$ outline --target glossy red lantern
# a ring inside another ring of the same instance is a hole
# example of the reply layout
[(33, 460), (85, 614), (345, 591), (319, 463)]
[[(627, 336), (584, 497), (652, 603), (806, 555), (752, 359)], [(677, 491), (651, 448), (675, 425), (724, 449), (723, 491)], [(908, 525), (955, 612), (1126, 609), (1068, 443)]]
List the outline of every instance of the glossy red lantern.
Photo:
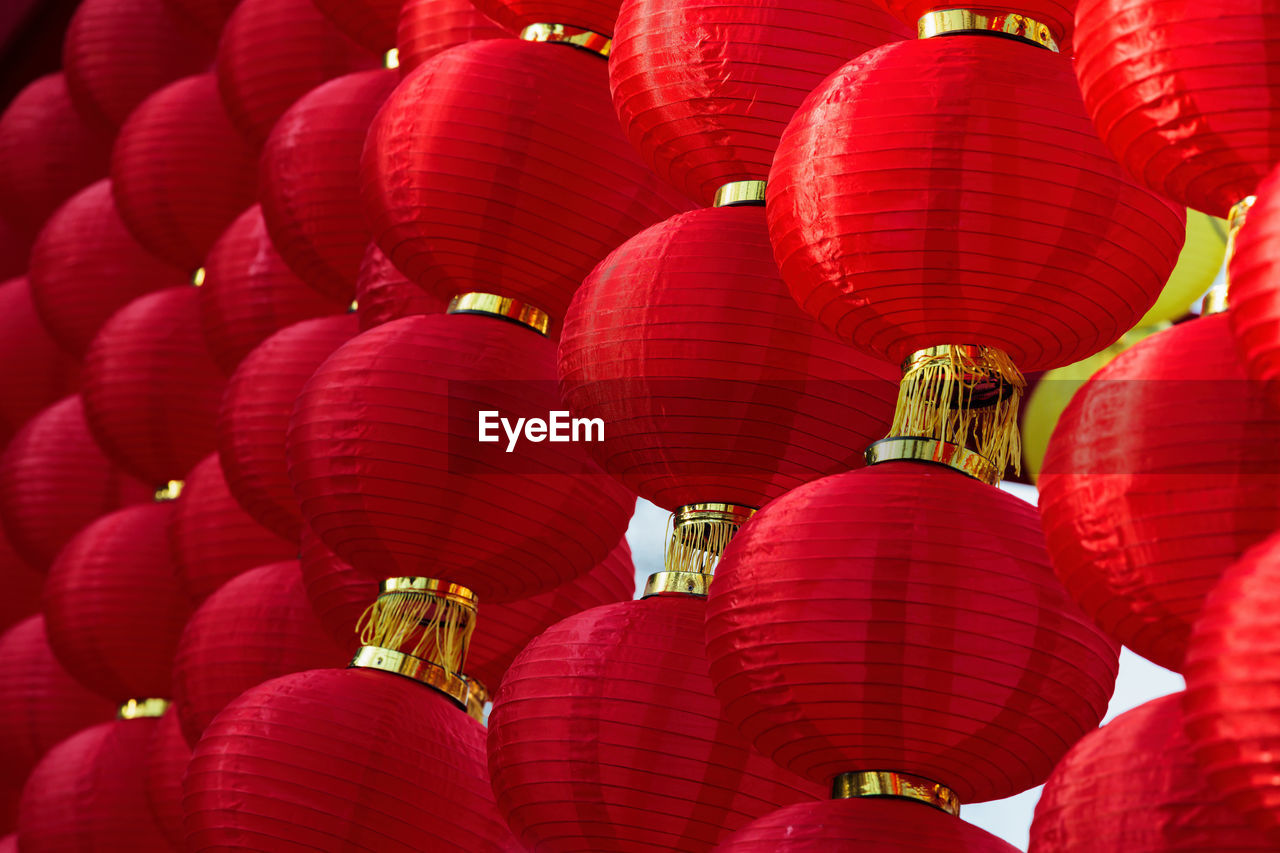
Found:
[(176, 579), (166, 531), (173, 507), (167, 502), (125, 508), (90, 523), (62, 550), (50, 571), (44, 592), (44, 606), (49, 642), (62, 665), (83, 685), (117, 702), (170, 695), (170, 672), (177, 640), (191, 610)]
[(182, 735), (175, 708), (171, 705), (155, 727), (149, 749), (146, 770), (146, 793), (154, 820), (174, 850), (185, 850), (184, 841), (182, 802), (182, 780), (191, 755), (191, 750)]
[[(39, 613), (41, 608), (41, 596), (45, 578), (44, 574), (30, 567), (16, 552), (0, 527), (0, 582), (4, 585), (5, 595), (0, 601), (0, 632), (30, 616)], [(0, 805), (0, 824), (3, 824), (2, 809)], [(5, 798), (0, 791), (0, 802)]]
[(551, 314), (554, 336), (574, 291), (598, 261), (632, 234), (689, 206), (677, 193), (662, 186), (625, 141), (607, 96), (607, 67), (600, 57), (571, 46), (502, 39), (467, 44), (444, 52), (409, 75), (392, 94), (370, 129), (363, 161), (364, 206), (378, 245), (409, 278), (445, 300), (463, 292), (484, 292), (515, 298)]
[(303, 523), (299, 504), (291, 486), (285, 452), (289, 422), (297, 396), (322, 362), (357, 332), (357, 318), (350, 314), (306, 320), (275, 333), (249, 355), (229, 381), (218, 420), (219, 454), (231, 493), (243, 508), (259, 523), (294, 544), (299, 540)]
[(1277, 249), (1280, 244), (1280, 194), (1280, 171), (1276, 171), (1258, 189), (1258, 200), (1250, 209), (1246, 220), (1234, 239), (1234, 251), (1230, 259), (1230, 298), (1232, 309), (1228, 314), (1231, 330), (1244, 367), (1251, 379), (1265, 384), (1264, 391), (1274, 404), (1280, 403), (1280, 316), (1280, 290), (1275, 284)]
[(622, 5), (609, 62), (610, 83), (621, 124), (633, 144), (661, 178), (701, 204), (711, 205), (719, 188), (730, 182), (766, 180), (781, 133), (805, 97), (839, 66), (874, 47), (908, 37), (907, 28), (879, 9), (874, 0), (773, 0), (735, 7), (705, 0), (629, 0)]
[(512, 35), (479, 10), (468, 0), (404, 0), (401, 7), (396, 39), (401, 72), (405, 75), (432, 57), (446, 49), (469, 42), (487, 39), (508, 38)]
[(314, 5), (345, 34), (369, 50), (381, 54), (395, 47), (396, 30), (403, 0), (314, 0)]
[[(1053, 38), (1064, 53), (1068, 53), (1073, 32), (1074, 19), (1078, 0), (1017, 0), (1016, 12), (1046, 26)], [(922, 16), (934, 11), (958, 8), (945, 0), (877, 0), (880, 4), (897, 16), (906, 25), (915, 28)], [(977, 11), (994, 15), (998, 14), (990, 6), (980, 7)], [(1011, 6), (1008, 10), (1000, 5), (999, 12), (1014, 11)]]
[(434, 294), (419, 287), (400, 273), (375, 243), (370, 243), (361, 264), (356, 280), (357, 313), (362, 331), (405, 316), (443, 313), (448, 303)]
[(113, 148), (111, 172), (113, 192), (120, 216), (138, 241), (155, 255), (191, 271), (201, 265), (208, 250), (229, 224), (254, 201), (256, 186), (256, 155), (235, 131), (223, 109), (212, 73), (181, 79), (151, 96), (130, 115)]
[(11, 441), (0, 458), (0, 517), (11, 544), (30, 565), (46, 571), (63, 546), (87, 524), (104, 514), (129, 505), (152, 501), (155, 489), (124, 473), (107, 459), (93, 439), (86, 421), (82, 401), (78, 394), (63, 399), (34, 416)]
[(919, 776), (950, 788), (964, 804), (1008, 797), (1041, 783), (1073, 742), (1096, 726), (1106, 710), (1118, 668), (1118, 650), (1070, 600), (1050, 569), (1034, 507), (955, 471), (925, 463), (891, 462), (809, 483), (770, 503), (740, 530), (717, 569), (709, 600), (706, 635), (711, 674), (726, 714), (763, 752), (785, 767), (823, 785), (844, 772), (885, 770)]
[(238, 4), (240, 0), (166, 0), (167, 4), (176, 12), (194, 22), (204, 31), (216, 36), (220, 33), (227, 20)]
[(262, 565), (297, 557), (297, 546), (260, 525), (243, 510), (230, 493), (217, 454), (209, 454), (188, 473), (169, 526), (169, 534), (176, 570), (181, 586), (193, 603), (199, 604), (234, 577)]
[(1280, 526), (1280, 448), (1274, 439), (1280, 427), (1280, 412), (1269, 408), (1261, 387), (1246, 380), (1230, 338), (1227, 316), (1218, 315), (1197, 319), (1152, 336), (1116, 358), (1076, 392), (1052, 435), (1039, 480), (1041, 517), (1055, 571), (1075, 599), (1113, 638), (1161, 666), (1180, 671), (1190, 630), (1204, 600), (1229, 564)]
[(129, 472), (149, 483), (161, 484), (181, 477), (216, 446), (216, 415), (226, 380), (212, 360), (199, 330), (199, 296), (196, 288), (184, 286), (164, 289), (135, 300), (115, 314), (103, 327), (86, 356), (82, 396), (90, 429), (108, 456)]
[[(769, 228), (783, 277), (800, 305), (854, 345), (898, 363), (915, 351), (941, 343), (998, 347), (1024, 372), (1073, 363), (1113, 343), (1139, 319), (1161, 290), (1185, 237), (1184, 212), (1130, 183), (1100, 142), (1085, 113), (1066, 57), (1003, 37), (954, 36), (891, 44), (869, 52), (829, 77), (803, 105), (784, 134), (770, 175)], [(937, 73), (936, 85), (917, 85), (922, 76)]]
[(0, 439), (7, 440), (31, 418), (61, 397), (76, 390), (80, 382), (80, 368), (76, 361), (62, 352), (40, 323), (27, 278), (15, 278), (0, 284)]
[(612, 36), (622, 0), (481, 0), (475, 3), (477, 9), (503, 27), (514, 33), (519, 33), (527, 26), (540, 23), (560, 24), (588, 30), (606, 36)]
[(1110, 849), (1167, 853), (1197, 853), (1208, 850), (1261, 851), (1274, 849), (1261, 834), (1246, 826), (1223, 801), (1222, 792), (1196, 765), (1184, 728), (1181, 693), (1155, 699), (1114, 719), (1076, 744), (1053, 772), (1037, 805), (1031, 831), (1031, 848), (1039, 853), (1087, 853)]

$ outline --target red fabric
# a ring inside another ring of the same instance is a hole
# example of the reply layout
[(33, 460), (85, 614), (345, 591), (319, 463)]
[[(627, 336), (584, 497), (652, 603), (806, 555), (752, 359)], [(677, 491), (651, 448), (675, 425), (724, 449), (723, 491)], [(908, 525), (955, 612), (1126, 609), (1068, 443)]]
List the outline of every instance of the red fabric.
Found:
[(303, 524), (300, 508), (290, 482), (284, 447), (295, 400), (322, 361), (357, 333), (357, 319), (351, 314), (306, 320), (278, 332), (252, 352), (233, 375), (224, 394), (218, 422), (219, 453), (231, 494), (257, 522), (294, 544), (298, 542)]
[(440, 577), (473, 589), (484, 603), (510, 601), (546, 591), (589, 570), (606, 556), (626, 529), (635, 499), (590, 462), (581, 443), (519, 442), (507, 453), (508, 441), (478, 442), (479, 411), (498, 411), (513, 424), (519, 418), (548, 418), (549, 412), (565, 409), (554, 384), (554, 343), (527, 328), (493, 317), (461, 314), (407, 317), (366, 331), (337, 350), (314, 374), (297, 398), (287, 440), (289, 472), (305, 520), (335, 553), (375, 580), (396, 576)]
[[(0, 529), (0, 581), (5, 593), (0, 599), (0, 631), (40, 611), (42, 590), (46, 575), (26, 564), (12, 547), (2, 529)], [(3, 806), (0, 804), (0, 824), (3, 824)], [(0, 794), (1, 802), (4, 794)]]
[(911, 773), (950, 787), (964, 804), (1008, 797), (1041, 783), (1071, 744), (1096, 726), (1106, 710), (1118, 669), (1118, 649), (1067, 596), (1049, 566), (1034, 506), (956, 472), (925, 463), (895, 461), (803, 485), (765, 507), (740, 531), (717, 569), (709, 600), (706, 635), (712, 677), (728, 718), (781, 765), (826, 785), (842, 771), (877, 769)]
[(474, 4), (478, 10), (512, 33), (518, 33), (526, 26), (536, 23), (548, 23), (565, 24), (586, 29), (608, 36), (612, 36), (622, 0), (474, 0)]
[(240, 0), (166, 0), (167, 5), (181, 15), (194, 22), (204, 31), (216, 36), (220, 34), (223, 27)]
[(165, 529), (174, 510), (169, 502), (124, 508), (90, 523), (62, 550), (50, 571), (43, 594), (49, 642), (62, 665), (81, 683), (118, 703), (134, 698), (170, 696), (170, 673), (178, 638), (191, 609), (177, 582)]
[(137, 297), (165, 286), (181, 285), (189, 279), (190, 271), (163, 261), (145, 250), (128, 232), (116, 209), (109, 180), (98, 181), (71, 198), (46, 222), (32, 250), (29, 275), (32, 297), (41, 322), (62, 349), (81, 359), (97, 331), (114, 312)]
[(286, 112), (267, 141), (260, 164), (261, 205), (268, 232), (286, 263), (311, 287), (328, 296), (349, 301), (354, 297), (356, 274), (372, 235), (361, 207), (359, 173), (361, 153), (370, 123), (399, 80), (397, 72), (387, 69), (343, 76), (311, 91)]
[(28, 233), (26, 229), (21, 229), (8, 218), (9, 213), (0, 213), (0, 282), (19, 275), (27, 269), (29, 252), (33, 242), (33, 236)]
[(279, 118), (301, 97), (329, 79), (354, 71), (378, 67), (381, 59), (348, 38), (314, 6), (311, 0), (241, 0), (226, 24), (219, 42), (216, 67), (218, 86), (230, 120), (253, 146), (261, 147)]
[(206, 253), (227, 226), (254, 200), (256, 185), (256, 155), (238, 136), (222, 108), (212, 73), (182, 79), (151, 96), (133, 112), (120, 133), (112, 153), (112, 185), (117, 208), (127, 227), (148, 250), (172, 263), (193, 270), (202, 264)]
[(0, 839), (0, 853), (19, 853), (17, 843), (17, 833), (13, 832)]
[(395, 47), (397, 26), (403, 0), (314, 0), (315, 7), (334, 23), (341, 31), (368, 50), (381, 54)]
[(152, 815), (146, 793), (146, 765), (152, 736), (161, 722), (155, 718), (107, 721), (79, 732), (50, 750), (33, 772), (23, 792), (19, 821), (19, 840), (22, 853), (65, 853), (69, 851), (131, 850), (152, 853), (178, 849), (170, 847)]
[(447, 301), (409, 281), (374, 243), (369, 243), (356, 278), (357, 313), (362, 331), (405, 316), (442, 313), (447, 307)]
[(80, 383), (80, 368), (76, 361), (61, 351), (40, 323), (27, 278), (15, 278), (0, 284), (0, 439), (7, 440), (31, 418), (61, 397), (76, 390)]
[(861, 466), (864, 448), (887, 433), (898, 391), (899, 368), (850, 348), (800, 310), (791, 299), (773, 261), (763, 210), (753, 207), (700, 209), (648, 228), (613, 252), (587, 278), (567, 314), (559, 354), (559, 373), (565, 401), (575, 416), (603, 419), (604, 441), (584, 445), (602, 466), (638, 494), (671, 511), (684, 504), (716, 501), (758, 507), (807, 480)]
[(876, 49), (843, 67), (812, 94), (784, 133), (770, 176), (769, 225), (782, 273), (798, 303), (846, 340), (896, 362), (918, 349), (937, 344), (979, 344), (1002, 348), (1025, 372), (1073, 363), (1115, 342), (1151, 306), (1172, 269), (1185, 236), (1184, 212), (1129, 182), (1100, 141), (1085, 113), (1068, 58), (1018, 41), (986, 36), (959, 36), (901, 42)]
[(280, 853), (339, 849), (357, 853), (417, 853), (422, 850), (497, 853), (513, 849), (513, 838), (496, 813), (484, 763), (484, 729), (433, 689), (394, 674), (362, 669), (299, 672), (252, 688), (229, 705), (210, 725), (195, 751), (183, 786), (187, 851), (240, 850)]
[(365, 209), (377, 244), (408, 277), (446, 300), (461, 292), (478, 291), (513, 297), (549, 312), (557, 330), (573, 292), (599, 260), (634, 233), (689, 206), (677, 193), (662, 186), (624, 139), (607, 93), (607, 65), (600, 57), (570, 46), (500, 39), (467, 44), (444, 52), (411, 73), (388, 99), (369, 131), (363, 161)]
[(985, 3), (971, 7), (958, 6), (948, 0), (877, 0), (881, 5), (897, 16), (914, 30), (920, 18), (931, 11), (961, 8), (974, 8), (985, 11), (997, 10), (1001, 12), (1012, 11), (1026, 15), (1037, 21), (1047, 24), (1058, 43), (1061, 53), (1070, 57), (1076, 7), (1078, 2), (1083, 6), (1089, 5), (1087, 0), (1017, 0), (1016, 4), (1006, 5)]
[(1258, 188), (1258, 199), (1247, 215), (1246, 222), (1237, 235), (1230, 263), (1230, 299), (1232, 310), (1228, 312), (1231, 331), (1243, 364), (1250, 378), (1266, 384), (1265, 393), (1274, 404), (1280, 405), (1280, 287), (1276, 285), (1277, 263), (1280, 256), (1280, 168)]
[(188, 597), (197, 605), (234, 577), (264, 564), (297, 557), (296, 543), (285, 540), (260, 525), (243, 510), (230, 493), (217, 454), (209, 454), (189, 472), (169, 526), (169, 536), (179, 582)]
[(348, 662), (350, 654), (331, 640), (307, 600), (297, 559), (260, 566), (235, 578), (211, 595), (192, 616), (183, 632), (174, 663), (174, 699), (183, 735), (193, 748), (211, 721), (226, 705), (248, 690), (274, 678), (311, 669), (340, 666)]
[(164, 0), (82, 0), (69, 25), (63, 44), (62, 60), (72, 98), (87, 120), (115, 129), (121, 127), (130, 113), (152, 93), (182, 77), (206, 71), (214, 58), (215, 39), (185, 17), (170, 10)]
[(183, 738), (178, 722), (175, 708), (171, 706), (156, 725), (148, 751), (146, 771), (146, 793), (154, 820), (175, 851), (184, 850), (182, 799), (182, 779), (191, 755), (190, 747)]
[(1072, 595), (1113, 638), (1162, 666), (1180, 670), (1191, 627), (1205, 598), (1229, 564), (1280, 526), (1280, 412), (1268, 406), (1260, 386), (1247, 380), (1236, 356), (1225, 315), (1196, 319), (1146, 339), (1111, 362), (1078, 390), (1060, 418), (1048, 447), (1039, 480), (1041, 516), (1055, 570)]
[(1152, 189), (1183, 204), (1216, 216), (1226, 216), (1230, 207), (1252, 193), (1280, 159), (1280, 126), (1274, 118), (1280, 107), (1280, 7), (1254, 0), (1081, 0), (1077, 12), (1076, 71), (1086, 106), (1103, 140), (1128, 171)]
[(78, 394), (63, 399), (34, 416), (11, 441), (0, 458), (0, 517), (12, 546), (33, 567), (46, 571), (63, 546), (90, 521), (124, 506), (152, 501), (154, 488), (126, 474), (106, 458), (93, 439), (86, 422), (82, 400)]
[(500, 811), (527, 846), (540, 851), (631, 851), (638, 850), (709, 851), (723, 836), (779, 807), (825, 796), (820, 788), (782, 771), (748, 746), (720, 712), (700, 643), (706, 600), (678, 595), (600, 606), (563, 620), (532, 641), (511, 666), (496, 697), (489, 721), (489, 767)]
[(712, 203), (717, 189), (730, 181), (766, 180), (781, 133), (805, 97), (838, 67), (871, 48), (908, 37), (908, 29), (879, 9), (873, 0), (749, 0), (731, 3), (714, 0), (628, 0), (622, 4), (609, 63), (612, 97), (625, 133), (660, 177), (704, 206)]
[(1078, 742), (1054, 770), (1037, 804), (1030, 834), (1031, 849), (1048, 853), (1094, 853), (1101, 850), (1123, 850), (1129, 853), (1201, 853), (1205, 851), (1266, 851), (1275, 849), (1261, 834), (1243, 825), (1241, 819), (1223, 802), (1221, 789), (1196, 766), (1185, 730), (1180, 693), (1152, 700), (1122, 715)]
[(471, 41), (512, 37), (512, 35), (482, 13), (468, 0), (404, 0), (400, 14), (396, 38), (401, 72), (403, 76), (440, 52)]
[(180, 478), (216, 445), (216, 413), (226, 380), (213, 361), (199, 331), (199, 297), (197, 289), (181, 285), (143, 296), (123, 308), (108, 321), (93, 342), (85, 360), (83, 400), (89, 427), (107, 455), (129, 472), (153, 485)]

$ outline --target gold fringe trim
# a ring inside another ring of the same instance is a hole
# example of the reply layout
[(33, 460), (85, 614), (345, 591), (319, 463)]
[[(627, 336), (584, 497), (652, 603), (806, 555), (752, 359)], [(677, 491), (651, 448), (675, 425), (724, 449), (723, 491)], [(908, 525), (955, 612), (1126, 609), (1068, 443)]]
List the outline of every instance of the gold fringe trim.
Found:
[(393, 591), (383, 593), (365, 610), (357, 624), (356, 629), (362, 645), (396, 650), (439, 665), (451, 673), (461, 673), (476, 625), (476, 611), (474, 607), (421, 591)]
[(729, 543), (740, 528), (754, 513), (754, 509), (731, 504), (708, 503), (687, 505), (679, 508), (672, 514), (669, 522), (670, 532), (664, 560), (664, 571), (671, 572), (712, 574)]

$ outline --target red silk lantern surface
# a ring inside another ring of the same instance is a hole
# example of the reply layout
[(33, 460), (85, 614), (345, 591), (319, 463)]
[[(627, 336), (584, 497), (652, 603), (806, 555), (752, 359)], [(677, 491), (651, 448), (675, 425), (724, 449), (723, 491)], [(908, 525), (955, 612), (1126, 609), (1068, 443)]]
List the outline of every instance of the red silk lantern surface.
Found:
[(820, 788), (782, 771), (749, 747), (720, 712), (699, 641), (706, 601), (684, 596), (660, 597), (593, 608), (555, 624), (527, 646), (506, 673), (489, 719), (489, 767), (499, 809), (526, 846), (542, 851), (710, 850), (722, 836), (779, 807), (824, 796)]
[(115, 314), (103, 327), (86, 356), (82, 396), (89, 427), (107, 455), (131, 473), (149, 483), (159, 484), (181, 477), (216, 446), (216, 414), (226, 380), (210, 356), (199, 330), (199, 296), (196, 288), (181, 285), (138, 298)]
[(345, 34), (368, 50), (381, 55), (395, 46), (397, 26), (403, 0), (314, 0), (314, 6)]
[(580, 442), (517, 442), (478, 442), (479, 411), (497, 411), (513, 425), (518, 418), (544, 418), (563, 407), (554, 383), (554, 343), (529, 329), (494, 317), (460, 314), (408, 317), (368, 330), (341, 347), (321, 365), (297, 398), (287, 440), (288, 469), (305, 520), (335, 553), (375, 580), (398, 576), (439, 577), (472, 588), (483, 602), (506, 602), (546, 591), (581, 574), (602, 560), (624, 533), (635, 499), (590, 462)]
[(356, 276), (371, 235), (361, 207), (359, 174), (361, 153), (370, 123), (400, 78), (395, 70), (384, 69), (343, 76), (309, 92), (286, 112), (267, 141), (260, 164), (261, 207), (268, 231), (286, 263), (310, 286), (332, 298), (349, 300), (354, 296)]
[(1184, 212), (1130, 183), (1100, 142), (1084, 111), (1068, 58), (1025, 43), (986, 36), (957, 36), (895, 43), (870, 51), (829, 77), (806, 101), (784, 133), (770, 176), (769, 227), (782, 275), (800, 305), (853, 344), (897, 363), (914, 351), (937, 344), (975, 344), (1000, 348), (1025, 372), (1073, 363), (1118, 340), (1154, 301), (1172, 269), (1185, 236)]
[(144, 249), (127, 230), (116, 209), (109, 179), (94, 183), (71, 198), (49, 218), (32, 249), (29, 274), (32, 296), (42, 323), (61, 348), (81, 359), (97, 331), (114, 312), (138, 296), (166, 286), (181, 285), (189, 279), (190, 271), (169, 264)]
[(1230, 259), (1230, 298), (1232, 309), (1228, 314), (1232, 334), (1246, 371), (1251, 379), (1265, 383), (1265, 392), (1273, 404), (1280, 404), (1280, 289), (1276, 285), (1277, 259), (1280, 255), (1280, 168), (1258, 188), (1258, 200), (1249, 211), (1246, 221), (1235, 238), (1233, 254)]
[(1201, 853), (1208, 850), (1263, 851), (1276, 849), (1259, 833), (1250, 828), (1222, 800), (1222, 790), (1207, 779), (1193, 758), (1192, 747), (1184, 731), (1181, 693), (1155, 699), (1118, 717), (1078, 742), (1054, 770), (1037, 804), (1030, 835), (1030, 849), (1039, 853), (1093, 853), (1100, 850), (1123, 850), (1135, 853)]
[(416, 285), (399, 272), (375, 243), (370, 243), (361, 264), (356, 280), (357, 312), (361, 330), (363, 331), (404, 316), (442, 313), (447, 307), (447, 301)]
[(179, 14), (194, 22), (204, 31), (215, 36), (220, 34), (223, 27), (240, 0), (166, 0), (167, 5)]
[(62, 352), (40, 323), (27, 278), (15, 278), (0, 284), (0, 438), (6, 441), (32, 417), (63, 396), (76, 390), (80, 382), (80, 369), (75, 360)]
[(209, 454), (189, 472), (169, 526), (169, 534), (179, 583), (193, 603), (199, 604), (234, 577), (264, 564), (297, 557), (297, 545), (278, 536), (258, 523), (243, 510), (230, 493), (217, 454)]
[[(29, 566), (16, 552), (0, 527), (0, 582), (4, 585), (5, 595), (0, 601), (0, 632), (41, 610), (41, 598), (45, 575)], [(3, 806), (0, 804), (0, 824), (3, 824)], [(0, 803), (5, 799), (0, 791)]]
[(227, 385), (218, 422), (219, 454), (231, 494), (257, 522), (294, 544), (298, 542), (303, 524), (299, 502), (292, 489), (285, 454), (286, 437), (295, 400), (311, 376), (329, 355), (357, 333), (357, 318), (350, 314), (302, 321), (274, 334), (245, 359)]
[(1129, 172), (1148, 187), (1184, 205), (1224, 218), (1234, 205), (1252, 193), (1280, 159), (1280, 126), (1273, 117), (1280, 108), (1280, 50), (1275, 46), (1280, 29), (1280, 9), (1268, 3), (1227, 0), (1081, 0), (1077, 11), (1076, 70), (1086, 106), (1104, 142)]
[(28, 267), (28, 256), (33, 240), (27, 229), (21, 229), (9, 219), (5, 213), (0, 212), (0, 281), (21, 275)]
[(878, 8), (873, 0), (771, 0), (750, 4), (729, 5), (711, 0), (626, 0), (622, 5), (609, 63), (610, 83), (620, 122), (633, 144), (661, 178), (701, 204), (710, 206), (718, 189), (729, 181), (766, 180), (781, 133), (805, 97), (838, 67), (873, 47), (908, 37), (906, 28)]
[(484, 765), (484, 728), (433, 689), (393, 674), (362, 669), (301, 672), (271, 681), (245, 692), (213, 720), (195, 750), (183, 785), (187, 851), (237, 850), (334, 849), (365, 853), (416, 853), (423, 850), (504, 853), (515, 846), (495, 808)]
[(152, 500), (155, 489), (124, 473), (106, 458), (93, 439), (86, 422), (82, 401), (78, 394), (63, 399), (34, 416), (11, 441), (0, 458), (0, 517), (11, 544), (30, 565), (46, 571), (64, 545), (91, 520), (122, 507)]
[[(1079, 0), (1017, 0), (1016, 12), (1047, 25), (1062, 51), (1069, 55), (1076, 7)], [(878, 0), (879, 4), (897, 16), (905, 24), (914, 29), (922, 16), (932, 11), (958, 8), (945, 0)], [(993, 15), (997, 14), (989, 5), (979, 9)], [(1006, 7), (998, 7), (1002, 13)]]
[(527, 26), (538, 23), (564, 24), (573, 27), (586, 29), (607, 36), (612, 36), (622, 0), (479, 0), (474, 4), (478, 10), (511, 32), (518, 33)]
[(120, 216), (139, 242), (155, 255), (191, 271), (201, 265), (208, 250), (229, 224), (254, 201), (256, 186), (256, 156), (232, 127), (218, 96), (216, 81), (211, 73), (179, 80), (151, 96), (130, 115), (113, 148), (111, 172), (113, 192)]
[(19, 853), (17, 843), (18, 836), (16, 832), (7, 835), (0, 839), (0, 853)]
[(592, 267), (612, 249), (643, 228), (688, 207), (679, 194), (662, 186), (625, 141), (607, 94), (607, 67), (602, 58), (571, 46), (499, 39), (468, 44), (444, 52), (409, 75), (389, 98), (370, 129), (363, 160), (365, 209), (379, 246), (410, 279), (445, 299), (464, 292), (478, 291), (512, 297), (548, 312), (556, 330), (574, 291)]
[(1260, 386), (1245, 379), (1230, 337), (1227, 316), (1203, 317), (1154, 335), (1119, 356), (1079, 389), (1062, 415), (1049, 444), (1039, 480), (1041, 517), (1055, 571), (1076, 600), (1113, 638), (1161, 666), (1180, 670), (1191, 627), (1207, 594), (1223, 573), (1244, 551), (1280, 527), (1280, 412), (1269, 408)]
[(783, 766), (825, 785), (844, 771), (889, 770), (921, 776), (951, 788), (963, 803), (1004, 798), (1040, 784), (1073, 742), (1095, 727), (1106, 711), (1118, 667), (1118, 649), (1081, 613), (1052, 575), (1034, 507), (959, 473), (925, 463), (892, 462), (805, 484), (765, 507), (740, 530), (723, 557), (710, 593), (706, 636), (712, 676), (727, 716), (766, 754)]
[(147, 797), (154, 820), (174, 850), (184, 850), (182, 799), (182, 779), (192, 752), (182, 735), (175, 708), (171, 705), (154, 729), (148, 752), (145, 781)]
[(173, 512), (168, 502), (125, 508), (90, 523), (62, 550), (50, 571), (43, 596), (49, 643), (66, 670), (84, 685), (119, 703), (134, 698), (170, 696), (172, 662), (179, 635), (191, 609), (177, 582), (165, 529)]
[(751, 207), (701, 209), (648, 228), (618, 248), (588, 276), (567, 314), (558, 359), (564, 399), (575, 416), (603, 419), (605, 440), (585, 445), (603, 467), (638, 494), (670, 510), (686, 504), (713, 501), (758, 507), (805, 481), (862, 465), (862, 450), (887, 432), (897, 394), (898, 368), (850, 348), (795, 306), (773, 263), (763, 209)]
[(401, 72), (404, 76), (432, 57), (446, 49), (469, 42), (487, 39), (508, 38), (512, 35), (480, 11), (468, 0), (404, 0), (401, 7), (396, 39)]

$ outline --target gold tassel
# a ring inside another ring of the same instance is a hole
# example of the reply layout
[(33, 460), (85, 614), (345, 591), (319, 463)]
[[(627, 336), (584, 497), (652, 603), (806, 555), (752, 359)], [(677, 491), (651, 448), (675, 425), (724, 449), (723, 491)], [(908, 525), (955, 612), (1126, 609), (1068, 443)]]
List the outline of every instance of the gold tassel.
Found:
[(664, 571), (711, 575), (729, 543), (743, 524), (756, 510), (732, 504), (708, 503), (682, 506), (673, 513), (669, 524), (671, 528), (664, 560)]
[(466, 588), (421, 578), (391, 580), (384, 583), (384, 590), (362, 615), (356, 627), (362, 645), (379, 647), (405, 653), (438, 665), (453, 674), (461, 674), (477, 620), (474, 595)]

